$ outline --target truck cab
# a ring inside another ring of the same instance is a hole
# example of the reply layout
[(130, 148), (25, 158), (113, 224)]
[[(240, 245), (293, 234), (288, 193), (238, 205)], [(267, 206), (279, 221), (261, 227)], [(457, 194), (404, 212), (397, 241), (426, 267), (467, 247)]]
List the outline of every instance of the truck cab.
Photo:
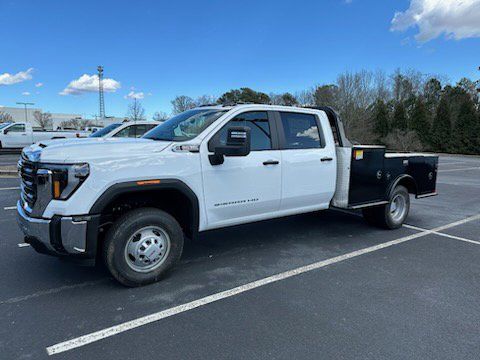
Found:
[(0, 148), (23, 148), (39, 141), (61, 139), (85, 137), (89, 133), (82, 131), (75, 130), (71, 131), (50, 131), (42, 129), (33, 128), (31, 124), (27, 122), (15, 122), (17, 123), (12, 123), (0, 129)]
[(2, 147), (15, 148), (21, 148), (32, 144), (32, 136), (33, 130), (31, 124), (27, 123), (13, 123), (0, 130), (2, 134), (1, 139), (1, 143)]
[(181, 255), (185, 236), (193, 238), (200, 232), (267, 219), (326, 209), (332, 206), (348, 209), (363, 209), (365, 217), (370, 223), (389, 229), (399, 228), (409, 214), (409, 193), (418, 196), (435, 195), (437, 157), (423, 154), (393, 154), (386, 156), (384, 147), (354, 146), (346, 138), (341, 121), (331, 108), (301, 108), (255, 104), (243, 105), (202, 107), (186, 111), (159, 125), (139, 139), (110, 138), (92, 142), (34, 145), (24, 150), (19, 165), (22, 181), (21, 198), (17, 205), (19, 223), (29, 243), (39, 252), (60, 256), (90, 259), (102, 256), (114, 278), (128, 286), (138, 286), (156, 281), (177, 262)]

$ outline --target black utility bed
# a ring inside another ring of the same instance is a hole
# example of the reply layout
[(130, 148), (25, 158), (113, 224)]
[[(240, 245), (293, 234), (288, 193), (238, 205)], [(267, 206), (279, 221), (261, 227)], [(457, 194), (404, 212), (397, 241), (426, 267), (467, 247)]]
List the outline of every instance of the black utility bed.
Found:
[(436, 182), (438, 163), (438, 156), (434, 155), (413, 153), (387, 153), (384, 146), (371, 146), (353, 145), (351, 155), (348, 204), (352, 208), (372, 205), (372, 203), (382, 203), (387, 201), (391, 190), (397, 185), (403, 185), (413, 194), (419, 197), (431, 196), (436, 195)]

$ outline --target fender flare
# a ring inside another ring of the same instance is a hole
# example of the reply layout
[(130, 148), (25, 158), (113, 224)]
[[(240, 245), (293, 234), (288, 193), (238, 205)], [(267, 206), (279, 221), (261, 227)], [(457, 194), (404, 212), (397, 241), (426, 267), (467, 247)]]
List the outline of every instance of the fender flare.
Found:
[[(107, 189), (103, 193), (95, 202), (89, 211), (89, 215), (100, 215), (107, 205), (122, 195), (130, 193), (158, 190), (175, 190), (181, 192), (190, 201), (192, 208), (192, 213), (193, 217), (191, 227), (192, 234), (194, 235), (198, 233), (199, 225), (199, 214), (200, 210), (198, 198), (194, 191), (190, 187), (180, 180), (176, 179), (162, 179), (157, 183), (147, 180), (141, 179), (137, 181), (132, 181), (114, 184)], [(138, 184), (143, 182), (146, 184)]]
[[(418, 187), (416, 182), (414, 178), (410, 175), (406, 174), (402, 174), (395, 179), (390, 186), (387, 192), (387, 199), (391, 199), (390, 198), (394, 190), (399, 183), (405, 180), (410, 181), (414, 188), (413, 194), (417, 195), (418, 193)], [(406, 187), (409, 191), (410, 193), (410, 188)]]

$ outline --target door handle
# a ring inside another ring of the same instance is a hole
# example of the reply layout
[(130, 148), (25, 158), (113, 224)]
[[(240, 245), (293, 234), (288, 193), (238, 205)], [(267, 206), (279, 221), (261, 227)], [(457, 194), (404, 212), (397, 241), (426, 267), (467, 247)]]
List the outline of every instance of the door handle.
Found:
[(269, 161), (265, 161), (264, 160), (263, 165), (267, 166), (270, 165), (278, 165), (279, 163), (279, 161), (275, 160), (267, 160)]
[(321, 157), (321, 162), (324, 162), (331, 161), (334, 159), (330, 157), (323, 157), (322, 159)]

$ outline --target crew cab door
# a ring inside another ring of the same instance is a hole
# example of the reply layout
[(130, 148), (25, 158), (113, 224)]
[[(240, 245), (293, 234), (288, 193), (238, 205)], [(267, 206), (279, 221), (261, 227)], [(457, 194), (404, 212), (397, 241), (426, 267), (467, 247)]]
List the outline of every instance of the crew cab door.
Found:
[(322, 117), (315, 113), (285, 112), (277, 112), (277, 117), (279, 125), (280, 144), (282, 156), (282, 197), (280, 210), (294, 212), (307, 211), (328, 208), (335, 190), (336, 178), (336, 161), (335, 146), (332, 133), (328, 124), (327, 116)]
[(26, 124), (20, 123), (18, 124), (14, 124), (10, 126), (3, 130), (4, 134), (2, 138), (2, 145), (6, 147), (15, 148), (21, 148), (32, 144), (32, 133), (31, 129), (26, 128)]
[[(208, 151), (201, 151), (202, 168), (205, 208), (207, 216), (208, 228), (213, 228), (242, 223), (267, 218), (279, 209), (281, 193), (281, 155), (279, 150), (274, 121), (271, 113), (264, 111), (248, 111), (236, 115), (230, 120), (208, 140)], [(251, 150), (247, 156), (225, 156), (223, 164), (217, 165), (212, 165), (208, 157), (214, 150), (216, 145), (225, 145), (227, 136), (228, 127), (246, 126), (250, 128)]]

